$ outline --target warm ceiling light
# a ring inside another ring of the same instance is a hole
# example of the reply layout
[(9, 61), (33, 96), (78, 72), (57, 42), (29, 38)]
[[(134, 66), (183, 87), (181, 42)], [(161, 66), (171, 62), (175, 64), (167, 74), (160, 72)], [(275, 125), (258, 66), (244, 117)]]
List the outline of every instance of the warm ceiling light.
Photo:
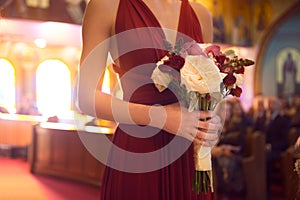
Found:
[(38, 38), (40, 39), (35, 39), (34, 44), (35, 42), (35, 45), (39, 48), (45, 48), (47, 45), (47, 43), (45, 39), (42, 39)]

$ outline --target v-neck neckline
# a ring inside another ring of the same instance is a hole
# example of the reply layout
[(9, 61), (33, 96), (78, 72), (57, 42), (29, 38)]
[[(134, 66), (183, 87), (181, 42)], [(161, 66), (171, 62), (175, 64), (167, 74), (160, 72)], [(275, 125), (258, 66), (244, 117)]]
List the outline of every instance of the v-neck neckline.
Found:
[[(174, 30), (166, 27), (163, 27), (161, 23), (160, 23), (158, 19), (153, 12), (149, 7), (143, 0), (139, 0), (144, 6), (146, 9), (150, 14), (153, 19), (154, 19), (157, 26), (158, 27), (162, 29), (163, 33), (165, 39), (168, 39), (165, 31), (164, 30), (164, 29), (169, 30), (171, 30), (176, 31), (176, 36), (177, 34), (178, 31), (179, 33), (179, 29), (181, 24), (181, 20), (183, 12), (183, 9), (184, 5), (183, 7), (184, 0), (181, 0), (179, 15), (177, 21), (177, 26)], [(175, 38), (175, 40), (177, 40), (177, 35)]]

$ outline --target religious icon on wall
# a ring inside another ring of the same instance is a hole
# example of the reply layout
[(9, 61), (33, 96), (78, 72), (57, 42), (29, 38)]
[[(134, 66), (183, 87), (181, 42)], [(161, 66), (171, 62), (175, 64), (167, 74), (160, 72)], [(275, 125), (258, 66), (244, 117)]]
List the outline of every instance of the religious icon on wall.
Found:
[(299, 65), (300, 57), (300, 53), (297, 49), (291, 48), (285, 48), (279, 52), (277, 56), (277, 68), (276, 72), (277, 78), (277, 90), (278, 96), (289, 98), (290, 98), (297, 94), (300, 95), (300, 63)]
[(252, 39), (250, 29), (248, 24), (244, 16), (237, 16), (234, 21), (232, 33), (231, 43), (235, 45), (244, 46), (250, 46), (252, 43)]
[(274, 13), (272, 5), (270, 1), (271, 0), (265, 0), (263, 1), (256, 2), (253, 11), (254, 15), (253, 22), (253, 30), (256, 30), (254, 31), (253, 32), (253, 40), (255, 40), (254, 42), (260, 41), (259, 40), (262, 35), (262, 32), (266, 30), (270, 25), (274, 16)]
[(214, 41), (220, 43), (224, 43), (226, 42), (225, 31), (225, 26), (224, 19), (222, 15), (221, 6), (220, 6), (218, 1), (216, 0), (214, 0), (213, 3), (213, 27)]
[(252, 28), (251, 13), (249, 8), (253, 5), (250, 3), (241, 2), (236, 0), (228, 0), (229, 2), (224, 3), (224, 1), (217, 0), (213, 0), (213, 4), (212, 8), (214, 28), (214, 41), (218, 43), (226, 43), (241, 46), (252, 46), (252, 31), (251, 33)]

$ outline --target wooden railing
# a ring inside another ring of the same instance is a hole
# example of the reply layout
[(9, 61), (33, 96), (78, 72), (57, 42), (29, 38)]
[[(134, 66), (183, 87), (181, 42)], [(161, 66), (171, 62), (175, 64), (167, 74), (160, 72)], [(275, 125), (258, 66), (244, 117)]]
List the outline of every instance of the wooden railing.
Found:
[(80, 135), (84, 135), (84, 137), (90, 138), (93, 143), (92, 145), (96, 144), (96, 150), (101, 151), (101, 138), (106, 137), (111, 140), (114, 129), (111, 127), (95, 127), (94, 132), (83, 130), (78, 131), (75, 126), (56, 123), (42, 123), (34, 126), (33, 137), (31, 152), (31, 171), (32, 173), (48, 175), (65, 178), (90, 184), (100, 186), (105, 166), (97, 158), (85, 144)]
[(33, 125), (46, 120), (44, 117), (38, 116), (21, 115), (9, 114), (0, 114), (0, 145), (2, 144), (16, 146), (26, 146), (31, 144), (32, 136), (32, 129)]

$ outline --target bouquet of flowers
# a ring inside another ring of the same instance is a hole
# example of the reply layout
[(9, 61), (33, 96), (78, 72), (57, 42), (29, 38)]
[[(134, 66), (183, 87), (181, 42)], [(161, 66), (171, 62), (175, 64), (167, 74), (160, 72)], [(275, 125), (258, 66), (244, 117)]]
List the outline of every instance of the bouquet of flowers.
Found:
[[(176, 43), (174, 47), (168, 41), (164, 40), (164, 44), (168, 52), (168, 54), (156, 63), (156, 67), (153, 72), (151, 77), (157, 89), (161, 92), (167, 88), (171, 89), (185, 105), (189, 111), (198, 110), (214, 110), (217, 104), (228, 95), (240, 97), (242, 90), (240, 86), (243, 82), (244, 67), (249, 66), (255, 63), (251, 60), (238, 57), (233, 50), (228, 50), (222, 53), (220, 46), (211, 44), (201, 44), (194, 42), (183, 43), (183, 39), (179, 39)], [(211, 147), (203, 146), (199, 144), (194, 144), (194, 157), (196, 174), (193, 184), (193, 190), (198, 194), (201, 192), (207, 193), (213, 190), (211, 158)]]

